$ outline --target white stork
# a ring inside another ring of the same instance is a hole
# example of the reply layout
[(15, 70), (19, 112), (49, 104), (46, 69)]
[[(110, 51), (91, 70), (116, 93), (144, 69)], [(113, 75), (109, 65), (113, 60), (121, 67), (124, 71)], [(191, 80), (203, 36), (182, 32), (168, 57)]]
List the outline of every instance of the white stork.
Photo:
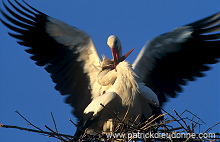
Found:
[(24, 1), (24, 5), (15, 0), (15, 4), (8, 0), (11, 9), (3, 2), (7, 14), (1, 10), (1, 14), (4, 16), (5, 20), (1, 18), (1, 22), (7, 27), (16, 33), (9, 33), (9, 35), (19, 40), (18, 44), (29, 47), (25, 52), (32, 54), (31, 59), (35, 61), (38, 66), (43, 66), (50, 75), (54, 83), (56, 83), (55, 89), (59, 91), (62, 95), (67, 95), (66, 102), (74, 108), (73, 114), (80, 120), (78, 124), (80, 128), (76, 131), (76, 136), (80, 136), (85, 128), (88, 128), (88, 133), (104, 131), (112, 131), (116, 124), (116, 120), (115, 116), (109, 113), (105, 107), (117, 113), (117, 116), (121, 119), (126, 115), (125, 121), (132, 120), (140, 116), (138, 121), (144, 120), (153, 114), (159, 115), (160, 109), (152, 106), (157, 105), (163, 106), (169, 97), (175, 97), (177, 93), (182, 91), (181, 86), (186, 84), (187, 81), (192, 81), (197, 77), (203, 77), (203, 71), (209, 70), (208, 64), (213, 64), (217, 63), (220, 56), (220, 34), (215, 32), (220, 30), (220, 12), (211, 16), (187, 25), (177, 28), (170, 32), (161, 35), (149, 41), (142, 49), (132, 65), (123, 60), (130, 54), (132, 50), (122, 57), (122, 48), (119, 38), (113, 35), (108, 38), (107, 44), (111, 48), (113, 59), (108, 59), (104, 57), (100, 60), (91, 38), (84, 32), (63, 22), (49, 16), (33, 8)]

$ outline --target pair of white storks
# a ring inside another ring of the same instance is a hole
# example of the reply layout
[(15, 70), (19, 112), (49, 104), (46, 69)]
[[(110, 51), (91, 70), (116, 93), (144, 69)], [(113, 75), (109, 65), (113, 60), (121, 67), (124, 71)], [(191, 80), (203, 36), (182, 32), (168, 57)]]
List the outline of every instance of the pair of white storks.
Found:
[(35, 61), (37, 66), (43, 66), (50, 75), (54, 83), (56, 83), (55, 89), (59, 91), (62, 95), (67, 95), (66, 103), (70, 104), (74, 109), (73, 113), (79, 120), (78, 124), (79, 128), (76, 132), (76, 136), (80, 136), (83, 130), (87, 128), (87, 133), (91, 134), (102, 131), (112, 131), (117, 124), (116, 117), (107, 111), (111, 110), (115, 112), (119, 118), (125, 121), (131, 121), (140, 116), (137, 121), (144, 121), (153, 114), (157, 115), (161, 113), (159, 106), (163, 106), (169, 97), (175, 97), (177, 93), (182, 91), (181, 86), (185, 85), (187, 81), (193, 81), (195, 78), (204, 76), (202, 72), (209, 70), (208, 64), (214, 64), (218, 62), (220, 57), (220, 34), (216, 31), (220, 31), (220, 12), (211, 16), (184, 26), (177, 28), (170, 32), (158, 36), (148, 42), (142, 49), (133, 64), (130, 64), (124, 60), (132, 51), (131, 49), (127, 54), (123, 55), (120, 41), (117, 36), (111, 35), (108, 39), (107, 44), (111, 49), (113, 59), (104, 58), (100, 59), (92, 40), (85, 32), (47, 15), (37, 10), (29, 5), (25, 2), (22, 4), (15, 0), (14, 2), (8, 1), (8, 5), (3, 3), (5, 10), (8, 14), (1, 10), (2, 17), (0, 21), (14, 33), (9, 32), (9, 35), (17, 39), (19, 44), (28, 47), (25, 51), (33, 56), (29, 57)]

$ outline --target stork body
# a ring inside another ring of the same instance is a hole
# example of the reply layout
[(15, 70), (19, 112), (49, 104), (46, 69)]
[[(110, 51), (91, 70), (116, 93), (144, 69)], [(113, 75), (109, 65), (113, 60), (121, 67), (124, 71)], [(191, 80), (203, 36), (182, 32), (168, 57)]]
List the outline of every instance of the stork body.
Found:
[[(63, 22), (49, 16), (37, 10), (26, 3), (23, 5), (17, 1), (14, 2), (8, 1), (9, 6), (3, 3), (8, 15), (2, 10), (0, 11), (4, 18), (0, 19), (4, 25), (14, 32), (8, 34), (17, 39), (19, 44), (28, 47), (25, 51), (33, 56), (29, 57), (35, 61), (37, 66), (43, 66), (50, 75), (54, 83), (56, 83), (55, 89), (59, 91), (61, 94), (66, 96), (66, 103), (70, 104), (74, 109), (73, 113), (79, 120), (78, 125), (80, 129), (76, 131), (77, 136), (81, 135), (83, 131), (87, 128), (89, 133), (104, 131), (112, 131), (117, 124), (116, 120), (116, 116), (125, 121), (133, 120), (140, 116), (137, 121), (142, 121), (142, 119), (147, 119), (150, 115), (155, 114), (154, 110), (151, 108), (151, 104), (158, 104), (162, 107), (169, 97), (176, 97), (177, 93), (182, 91), (181, 86), (186, 85), (187, 82), (195, 80), (195, 78), (204, 76), (203, 72), (209, 70), (208, 65), (218, 63), (220, 56), (220, 35), (218, 32), (220, 29), (220, 12), (203, 19), (181, 27), (177, 28), (170, 32), (158, 36), (148, 42), (142, 49), (133, 64), (124, 61), (131, 51), (122, 56), (122, 48), (120, 40), (115, 36), (110, 36), (107, 43), (112, 51), (112, 60), (105, 57), (101, 61), (92, 40), (89, 35), (82, 31)], [(111, 114), (115, 111), (116, 115)]]
[[(100, 86), (101, 84), (100, 94), (98, 97), (94, 98), (84, 111), (80, 123), (81, 129), (90, 128), (88, 133), (94, 134), (94, 133), (102, 131), (108, 132), (109, 131), (113, 132), (116, 125), (122, 120), (125, 122), (131, 121), (132, 122), (136, 121), (137, 124), (142, 119), (146, 120), (148, 118), (152, 115), (152, 109), (149, 104), (156, 105), (153, 103), (159, 104), (156, 94), (149, 88), (139, 81), (132, 68), (130, 64), (125, 61), (121, 62), (117, 65), (115, 69), (111, 69), (113, 65), (114, 67), (114, 63), (107, 63), (108, 67), (105, 66), (105, 62), (113, 62), (105, 57), (104, 56), (103, 60), (100, 72), (97, 75), (97, 80)], [(78, 137), (82, 132), (79, 129), (76, 134)], [(101, 106), (104, 105), (105, 107)]]

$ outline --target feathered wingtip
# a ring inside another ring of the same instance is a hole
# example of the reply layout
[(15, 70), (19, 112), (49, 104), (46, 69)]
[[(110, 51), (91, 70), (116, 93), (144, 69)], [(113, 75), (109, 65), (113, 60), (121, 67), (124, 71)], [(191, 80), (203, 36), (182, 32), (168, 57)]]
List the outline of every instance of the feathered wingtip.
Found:
[(202, 19), (195, 22), (193, 22), (189, 24), (185, 25), (186, 26), (191, 26), (200, 28), (206, 26), (212, 26), (209, 24), (214, 24), (215, 22), (219, 22), (220, 18), (220, 12), (218, 12), (212, 15)]
[(219, 40), (220, 38), (220, 33), (214, 33), (220, 30), (220, 12), (217, 13), (212, 15), (208, 17), (198, 21), (191, 23), (185, 26), (190, 26), (194, 28), (195, 32), (195, 34), (200, 35), (200, 39), (205, 40)]

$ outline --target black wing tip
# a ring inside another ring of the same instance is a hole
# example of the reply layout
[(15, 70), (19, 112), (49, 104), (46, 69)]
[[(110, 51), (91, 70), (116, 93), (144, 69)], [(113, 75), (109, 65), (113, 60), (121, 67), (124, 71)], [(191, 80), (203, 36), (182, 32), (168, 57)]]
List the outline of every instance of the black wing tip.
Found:
[(220, 17), (220, 12), (216, 12), (218, 13), (213, 14), (213, 16), (218, 17)]
[(191, 23), (184, 26), (193, 26), (191, 27), (203, 26), (204, 24), (208, 24), (206, 23), (216, 19), (220, 18), (220, 12), (218, 12), (202, 19)]
[(220, 39), (220, 32), (219, 34), (220, 28), (220, 12), (218, 12), (210, 16), (197, 21), (187, 25), (185, 26), (189, 26), (192, 27), (193, 31), (192, 36), (200, 40), (207, 41), (209, 40), (214, 41), (219, 41)]
[(33, 7), (25, 1), (23, 0), (22, 0), (23, 2), (24, 3), (31, 9), (39, 14), (47, 16), (46, 15), (46, 14), (40, 11)]
[[(5, 9), (6, 10), (4, 10), (0, 8), (0, 12), (2, 16), (0, 18), (0, 22), (12, 31), (18, 34), (20, 34), (22, 35), (26, 33), (26, 31), (28, 31), (36, 26), (36, 21), (38, 17), (36, 16), (40, 16), (45, 18), (46, 15), (39, 11), (38, 11), (29, 5), (23, 0), (21, 1), (23, 1), (25, 5), (24, 6), (16, 0), (13, 1), (16, 3), (17, 3), (17, 5), (13, 4), (10, 0), (6, 0), (8, 1), (8, 4), (6, 4), (5, 0), (2, 1), (2, 2)], [(10, 34), (9, 34), (10, 36), (12, 35)], [(29, 6), (29, 10), (28, 8)], [(13, 35), (12, 37), (14, 37)]]
[[(22, 0), (23, 4), (22, 3), (17, 1), (18, 0), (14, 0), (15, 4), (9, 0), (7, 0), (10, 6), (14, 8), (16, 11), (20, 13), (21, 15), (22, 13), (23, 15), (24, 11), (35, 16), (40, 15), (46, 15), (46, 14), (40, 11), (29, 5), (26, 1)], [(2, 2), (4, 7), (8, 10), (9, 8), (8, 9), (7, 3), (6, 5), (4, 0)], [(23, 10), (21, 14), (21, 10), (20, 12), (21, 8), (22, 9)], [(14, 5), (17, 4), (17, 6)]]

